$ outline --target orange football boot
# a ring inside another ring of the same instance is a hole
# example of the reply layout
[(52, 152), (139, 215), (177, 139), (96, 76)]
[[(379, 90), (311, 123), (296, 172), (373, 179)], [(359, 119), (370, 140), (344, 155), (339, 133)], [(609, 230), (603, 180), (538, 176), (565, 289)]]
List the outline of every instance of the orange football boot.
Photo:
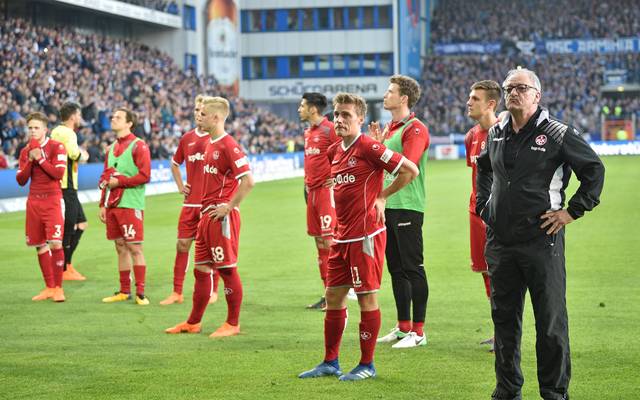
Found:
[(48, 288), (48, 287), (43, 290), (37, 295), (32, 297), (32, 301), (41, 301), (49, 299), (53, 297), (55, 288)]
[(240, 325), (234, 326), (226, 322), (224, 322), (221, 327), (220, 327), (208, 337), (212, 338), (216, 338), (232, 336), (238, 335), (240, 332)]
[(194, 324), (190, 324), (185, 321), (173, 327), (166, 329), (165, 333), (171, 334), (190, 333), (195, 334), (201, 332), (201, 323)]
[(158, 304), (163, 305), (168, 305), (176, 303), (181, 304), (183, 303), (184, 299), (184, 298), (183, 294), (179, 294), (175, 292), (173, 292), (165, 299), (163, 300)]

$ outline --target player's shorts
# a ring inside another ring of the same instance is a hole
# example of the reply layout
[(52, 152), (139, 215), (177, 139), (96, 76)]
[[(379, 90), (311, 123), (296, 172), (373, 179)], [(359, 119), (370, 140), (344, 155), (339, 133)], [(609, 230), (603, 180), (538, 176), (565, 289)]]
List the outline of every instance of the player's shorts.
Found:
[(106, 217), (107, 239), (110, 240), (123, 239), (129, 243), (142, 243), (144, 240), (144, 210), (125, 208), (106, 208)]
[(25, 227), (26, 241), (28, 246), (42, 246), (51, 241), (62, 241), (64, 234), (64, 203), (61, 196), (57, 194), (45, 194), (41, 195), (29, 195), (26, 205), (26, 218)]
[(195, 239), (197, 232), (198, 224), (200, 221), (200, 215), (201, 207), (183, 206), (180, 215), (178, 225), (178, 239)]
[(382, 231), (373, 237), (359, 241), (344, 243), (335, 243), (331, 246), (328, 264), (327, 281), (327, 287), (331, 288), (344, 287), (353, 287), (355, 292), (360, 294), (377, 292), (380, 288), (383, 273), (383, 269), (386, 240), (386, 231)]
[(232, 209), (227, 216), (219, 220), (215, 220), (209, 216), (205, 211), (202, 216), (197, 230), (195, 249), (195, 264), (212, 264), (213, 267), (219, 269), (236, 267), (238, 254), (240, 223), (240, 215), (238, 209)]
[(470, 240), (471, 262), (471, 268), (473, 272), (487, 272), (488, 268), (485, 258), (484, 251), (486, 240), (486, 228), (485, 224), (479, 216), (470, 212)]
[(80, 202), (77, 195), (77, 191), (72, 189), (62, 189), (65, 215), (65, 222), (64, 233), (65, 231), (64, 241), (67, 242), (72, 236), (75, 230), (74, 228), (76, 224), (86, 222), (87, 220)]
[(333, 236), (336, 225), (336, 218), (335, 205), (333, 197), (333, 188), (319, 187), (321, 188), (310, 189), (307, 198), (307, 229), (308, 235), (316, 237), (327, 236)]

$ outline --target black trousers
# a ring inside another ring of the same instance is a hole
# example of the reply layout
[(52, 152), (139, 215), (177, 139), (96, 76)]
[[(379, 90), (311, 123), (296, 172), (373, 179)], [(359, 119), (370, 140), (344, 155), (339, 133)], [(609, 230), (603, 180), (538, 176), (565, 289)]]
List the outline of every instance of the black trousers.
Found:
[[(398, 320), (413, 320), (413, 322), (424, 322), (425, 318), (428, 296), (428, 285), (423, 260), (423, 240), (422, 235), (423, 213), (411, 210), (393, 209), (386, 209), (385, 213), (387, 232), (386, 255), (387, 265), (391, 276), (393, 290), (397, 311)], [(413, 318), (411, 318), (411, 307), (413, 303)]]
[(78, 198), (76, 189), (63, 189), (62, 191), (65, 208), (64, 211), (65, 215), (65, 219), (63, 241), (63, 246), (68, 248), (71, 244), (72, 238), (75, 234), (75, 225), (87, 221), (87, 219), (84, 213), (83, 208)]
[(567, 313), (566, 304), (566, 278), (564, 248), (564, 229), (557, 234), (550, 236), (546, 235), (527, 242), (510, 245), (504, 245), (494, 239), (490, 229), (488, 229), (485, 253), (491, 279), (491, 295), (492, 317), (495, 328), (495, 355), (496, 387), (492, 399), (520, 399), (524, 380), (520, 366), (521, 355), (520, 350), (522, 327), (522, 318), (525, 294), (528, 289), (535, 317), (537, 369), (540, 394), (543, 399), (568, 399), (568, 390), (571, 371)]

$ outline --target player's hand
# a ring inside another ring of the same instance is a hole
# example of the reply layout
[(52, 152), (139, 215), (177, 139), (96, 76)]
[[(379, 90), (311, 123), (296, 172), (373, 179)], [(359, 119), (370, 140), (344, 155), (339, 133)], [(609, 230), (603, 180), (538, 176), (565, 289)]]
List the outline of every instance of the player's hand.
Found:
[(34, 148), (30, 150), (28, 154), (29, 160), (33, 160), (38, 161), (42, 158), (42, 152), (40, 148), (38, 147), (39, 148)]
[(209, 216), (215, 220), (219, 220), (223, 218), (229, 214), (231, 210), (231, 207), (227, 204), (222, 204), (212, 209), (208, 214)]
[(566, 225), (574, 221), (574, 220), (571, 216), (565, 209), (562, 209), (557, 211), (549, 211), (542, 215), (541, 219), (545, 220), (541, 227), (543, 229), (548, 227), (547, 234), (550, 235), (554, 234), (558, 232)]
[(368, 126), (368, 132), (370, 137), (379, 142), (383, 142), (384, 141), (383, 132), (380, 127), (380, 126), (379, 122), (375, 121), (376, 122), (371, 122)]
[(385, 223), (385, 212), (386, 200), (382, 198), (378, 197), (375, 201), (374, 203), (374, 207), (376, 211), (376, 222), (380, 222)]
[(181, 192), (183, 195), (188, 196), (191, 192), (191, 185), (187, 183), (187, 184), (184, 185)]
[(119, 182), (117, 178), (115, 178), (112, 176), (111, 178), (110, 176), (107, 186), (111, 189), (115, 188), (119, 186)]
[[(326, 178), (328, 179), (324, 182), (323, 186), (327, 188), (330, 188), (334, 186), (334, 182), (333, 178)], [(308, 194), (308, 191), (307, 192)]]
[(106, 211), (105, 207), (100, 207), (98, 217), (99, 215), (99, 218), (102, 223), (106, 223)]

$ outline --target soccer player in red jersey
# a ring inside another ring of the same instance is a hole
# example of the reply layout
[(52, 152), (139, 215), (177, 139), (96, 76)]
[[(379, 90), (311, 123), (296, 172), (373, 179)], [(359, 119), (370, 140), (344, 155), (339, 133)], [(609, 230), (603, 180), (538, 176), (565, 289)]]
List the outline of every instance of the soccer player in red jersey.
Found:
[[(419, 174), (416, 165), (401, 155), (388, 149), (382, 144), (368, 136), (361, 134), (361, 129), (366, 113), (366, 102), (361, 96), (347, 93), (339, 93), (333, 99), (335, 132), (343, 139), (328, 149), (327, 155), (331, 163), (331, 174), (333, 179), (337, 221), (337, 229), (335, 239), (330, 251), (326, 292), (327, 308), (324, 325), (325, 339), (325, 354), (324, 361), (311, 370), (301, 373), (299, 378), (312, 378), (324, 376), (339, 376), (341, 381), (360, 380), (375, 377), (376, 373), (373, 363), (373, 356), (381, 321), (381, 317), (376, 292), (380, 289), (386, 239), (384, 210), (386, 199), (406, 185)], [(361, 312), (361, 320), (359, 328), (361, 356), (359, 365), (343, 376), (338, 361), (339, 348), (347, 317), (346, 305), (348, 292), (351, 287), (355, 288)], [(393, 183), (383, 190), (384, 171), (398, 175)]]
[[(183, 302), (183, 285), (189, 261), (189, 253), (192, 243), (195, 238), (200, 217), (204, 171), (205, 150), (209, 140), (209, 134), (201, 129), (201, 108), (205, 95), (198, 95), (195, 100), (194, 117), (196, 128), (184, 134), (180, 140), (177, 150), (172, 159), (171, 171), (179, 191), (184, 195), (184, 201), (178, 224), (178, 235), (174, 268), (173, 291), (167, 298), (160, 302), (161, 305), (166, 305)], [(218, 295), (217, 291), (219, 276), (214, 270), (214, 279), (212, 296), (209, 302), (213, 303), (217, 301)], [(186, 171), (187, 183), (183, 183), (180, 165), (186, 161)]]
[(168, 333), (199, 333), (201, 329), (201, 321), (209, 301), (213, 284), (213, 270), (217, 269), (224, 282), (224, 291), (228, 309), (226, 321), (210, 335), (212, 339), (240, 334), (239, 316), (243, 293), (243, 289), (237, 269), (240, 224), (239, 205), (252, 189), (254, 184), (248, 160), (238, 144), (224, 129), (230, 109), (228, 101), (220, 97), (209, 97), (202, 102), (201, 119), (201, 128), (208, 132), (210, 137), (205, 153), (202, 207), (202, 216), (196, 237), (194, 272), (195, 280), (192, 309), (188, 320), (164, 331)]
[[(318, 264), (321, 279), (326, 289), (326, 280), (329, 252), (336, 224), (335, 208), (333, 198), (333, 189), (326, 185), (331, 176), (331, 166), (326, 153), (330, 145), (340, 140), (336, 134), (332, 123), (322, 114), (327, 105), (327, 98), (321, 93), (308, 92), (303, 95), (298, 111), (301, 120), (309, 122), (310, 126), (304, 133), (305, 145), (304, 167), (305, 177), (305, 197), (307, 205), (307, 234), (314, 237), (318, 253)], [(307, 306), (308, 309), (325, 309), (326, 303), (324, 295), (318, 302)]]
[[(465, 143), (467, 166), (472, 167), (472, 190), (469, 205), (470, 231), (471, 270), (482, 274), (487, 298), (490, 299), (490, 279), (488, 273), (488, 268), (485, 258), (484, 251), (486, 240), (486, 226), (480, 217), (475, 213), (476, 203), (476, 191), (477, 159), (481, 152), (486, 146), (488, 131), (498, 120), (495, 114), (501, 99), (501, 88), (497, 82), (489, 80), (476, 82), (472, 85), (467, 104), (467, 115), (479, 123), (469, 130), (465, 136)], [(491, 346), (490, 351), (493, 351), (494, 342), (493, 337), (482, 342)]]
[(143, 252), (144, 229), (145, 185), (150, 179), (151, 164), (149, 147), (131, 132), (136, 123), (136, 116), (127, 108), (117, 108), (111, 118), (111, 127), (118, 139), (112, 145), (107, 153), (104, 166), (105, 170), (100, 180), (101, 195), (99, 218), (106, 226), (107, 240), (114, 240), (118, 259), (120, 290), (112, 296), (103, 298), (103, 302), (110, 303), (128, 300), (131, 298), (131, 282), (130, 275), (133, 266), (136, 290), (135, 302), (139, 305), (149, 305), (149, 299), (144, 295), (145, 286), (146, 264)]
[(52, 140), (47, 137), (47, 128), (48, 118), (42, 113), (36, 112), (27, 115), (27, 124), (30, 137), (30, 142), (20, 153), (18, 170), (16, 176), (17, 181), (22, 187), (31, 179), (26, 207), (26, 216), (25, 229), (27, 245), (36, 248), (40, 267), (45, 282), (46, 288), (31, 299), (35, 302), (51, 298), (56, 302), (64, 302), (65, 298), (62, 286), (62, 279), (64, 268), (64, 251), (62, 245), (64, 230), (63, 202), (60, 181), (66, 169), (67, 155), (63, 144)]

